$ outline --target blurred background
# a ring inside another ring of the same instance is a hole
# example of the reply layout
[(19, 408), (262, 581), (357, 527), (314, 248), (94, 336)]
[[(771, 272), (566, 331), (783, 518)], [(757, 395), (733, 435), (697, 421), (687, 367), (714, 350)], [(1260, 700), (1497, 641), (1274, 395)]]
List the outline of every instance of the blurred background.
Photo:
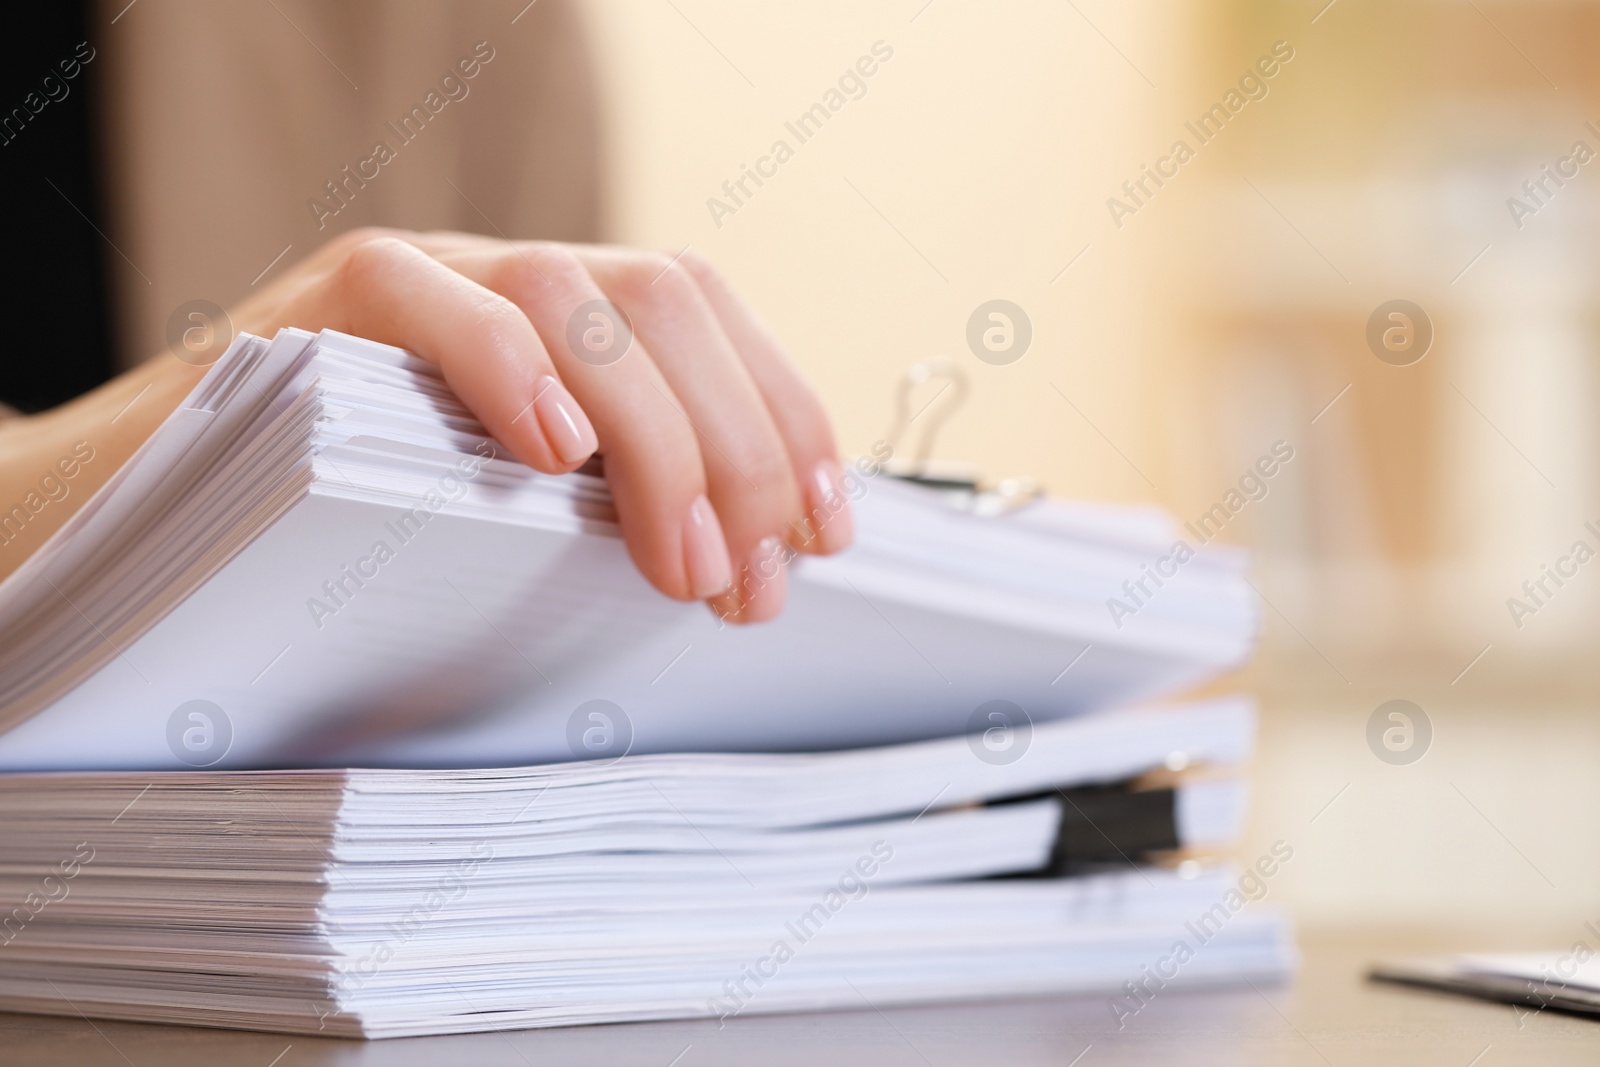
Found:
[[(547, 0), (459, 5), (112, 2), (93, 13), (113, 170), (99, 209), (119, 253), (105, 274), (120, 311), (107, 343), (120, 365), (157, 351), (172, 308), (193, 297), (229, 304), (337, 231), (372, 222), (693, 249), (717, 262), (774, 326), (825, 397), (846, 453), (864, 453), (890, 430), (896, 382), (915, 361), (953, 359), (972, 381), (971, 399), (943, 426), (934, 455), (978, 464), (990, 478), (1031, 475), (1059, 495), (1162, 504), (1187, 522), (1203, 515), (1280, 441), (1294, 456), (1221, 535), (1255, 549), (1264, 628), (1258, 662), (1228, 685), (1258, 692), (1264, 716), (1249, 855), (1285, 838), (1297, 854), (1271, 892), (1309, 928), (1470, 926), (1486, 945), (1537, 933), (1559, 947), (1600, 916), (1599, 562), (1544, 579), (1578, 541), (1600, 551), (1600, 321), (1596, 264), (1600, 171), (1600, 5), (1559, 0), (1195, 0), (1144, 3), (917, 0), (760, 5), (724, 0)], [(495, 53), (474, 81), (378, 179), (333, 200), (325, 186), (479, 40)], [(965, 343), (968, 316), (992, 298), (1021, 306), (1034, 329), (1026, 356), (1003, 367), (978, 361)], [(1434, 735), (1421, 761), (1393, 767), (1367, 748), (1373, 709), (1400, 697), (1423, 708)], [(1433, 334), (1422, 358), (1382, 360), (1367, 338), (1374, 311), (1396, 299), (1416, 304)], [(242, 62), (253, 97), (228, 99), (225, 74)], [(820, 102), (829, 114), (800, 138), (789, 127)], [(314, 200), (340, 209), (318, 229)]]
[[(617, 239), (714, 255), (786, 337), (828, 400), (847, 449), (861, 452), (888, 429), (895, 378), (917, 359), (957, 359), (974, 382), (972, 398), (939, 435), (936, 456), (978, 462), (990, 477), (1031, 474), (1062, 495), (1157, 503), (1197, 520), (1280, 440), (1296, 455), (1222, 535), (1255, 548), (1264, 624), (1260, 658), (1240, 683), (1260, 694), (1264, 715), (1250, 856), (1282, 837), (1298, 848), (1280, 891), (1306, 928), (1471, 926), (1483, 943), (1533, 936), (1568, 944), (1600, 910), (1600, 723), (1596, 716), (1600, 566), (1580, 572), (1518, 621), (1506, 604), (1582, 539), (1597, 550), (1596, 417), (1600, 410), (1596, 176), (1584, 168), (1534, 201), (1522, 187), (1585, 143), (1596, 152), (1598, 5), (1374, 0), (1152, 3), (832, 4), (779, 13), (732, 2), (613, 0), (590, 8), (609, 117), (608, 226)], [(715, 226), (705, 204), (876, 39), (893, 44), (894, 59), (744, 207)], [(993, 297), (1024, 307), (1036, 332), (1027, 356), (1005, 367), (974, 360), (963, 343), (967, 315)], [(1415, 701), (1433, 723), (1432, 747), (1419, 763), (1390, 767), (1367, 749), (1366, 724), (1376, 706), (1396, 697)], [(1434, 326), (1432, 348), (1409, 367), (1380, 362), (1366, 341), (1369, 316), (1396, 298), (1419, 304)], [(1204, 145), (1190, 129), (1280, 41), (1293, 55)], [(1183, 139), (1195, 152), (1175, 174), (1132, 198), (1123, 190)]]

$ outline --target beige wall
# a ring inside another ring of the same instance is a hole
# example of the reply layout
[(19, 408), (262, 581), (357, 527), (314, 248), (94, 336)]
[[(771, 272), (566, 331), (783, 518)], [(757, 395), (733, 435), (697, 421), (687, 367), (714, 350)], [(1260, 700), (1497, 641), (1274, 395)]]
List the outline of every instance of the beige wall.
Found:
[[(1152, 290), (1147, 248), (1112, 229), (1103, 200), (1147, 146), (1147, 115), (1161, 96), (1069, 6), (1051, 3), (962, 4), (950, 0), (755, 6), (726, 0), (605, 0), (590, 6), (611, 112), (612, 232), (618, 240), (677, 250), (687, 244), (718, 261), (777, 328), (826, 398), (845, 449), (863, 453), (888, 427), (895, 381), (915, 361), (938, 357), (960, 360), (976, 386), (966, 409), (944, 431), (937, 454), (980, 463), (992, 477), (1030, 473), (1058, 492), (1121, 499), (1151, 498), (1155, 491), (1055, 390), (1057, 386), (1158, 485), (1162, 459), (1148, 432), (1157, 413), (1146, 400), (1146, 335)], [(980, 363), (965, 347), (965, 320), (979, 303), (998, 296), (1022, 305), (1034, 323), (1033, 347), (1019, 363), (999, 368)], [(1172, 89), (1180, 22), (1107, 4), (1079, 5)], [(801, 145), (784, 129), (879, 40), (894, 50), (858, 100), (850, 100), (813, 140)], [(796, 155), (735, 214), (715, 226), (705, 201), (780, 138), (791, 142)], [(1051, 282), (1088, 242), (1093, 245), (1068, 273)]]

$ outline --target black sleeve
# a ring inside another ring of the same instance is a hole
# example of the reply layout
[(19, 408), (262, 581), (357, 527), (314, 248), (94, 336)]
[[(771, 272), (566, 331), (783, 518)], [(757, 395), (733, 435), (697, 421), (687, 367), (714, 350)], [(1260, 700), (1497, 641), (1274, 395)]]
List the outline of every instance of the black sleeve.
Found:
[(0, 276), (0, 308), (4, 313), (5, 342), (0, 357), (0, 402), (28, 412), (57, 405), (107, 380), (113, 373), (107, 269), (115, 251), (101, 232), (107, 229), (101, 193), (103, 151), (96, 126), (97, 67), (93, 58), (102, 25), (91, 26), (91, 4), (82, 0), (57, 0), (17, 8), (13, 24), (0, 37), (0, 209), (5, 212), (4, 234), (10, 261)]

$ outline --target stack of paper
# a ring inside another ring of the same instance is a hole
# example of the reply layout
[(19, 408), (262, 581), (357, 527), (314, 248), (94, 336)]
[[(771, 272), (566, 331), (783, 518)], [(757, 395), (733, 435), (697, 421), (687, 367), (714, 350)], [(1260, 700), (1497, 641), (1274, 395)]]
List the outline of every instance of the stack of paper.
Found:
[(863, 464), (854, 473), (858, 545), (841, 556), (794, 562), (787, 611), (775, 623), (738, 628), (651, 591), (626, 559), (602, 477), (545, 477), (505, 458), (425, 362), (358, 338), (286, 330), (271, 341), (242, 336), (152, 439), (50, 542), (0, 586), (0, 900), (21, 902), (0, 916), (0, 1008), (373, 1036), (1126, 987), (1184, 943), (1183, 983), (1279, 975), (1292, 953), (1281, 917), (1247, 910), (1231, 872), (1191, 861), (1236, 840), (1246, 804), (1238, 773), (1254, 729), (1248, 702), (1113, 711), (1179, 689), (1243, 662), (1253, 641), (1256, 613), (1239, 555), (1211, 548), (1170, 565), (1179, 538), (1160, 512), (1049, 503), (982, 518)]
[[(1244, 661), (1254, 639), (1256, 609), (1237, 554), (1208, 548), (1157, 587), (1144, 575), (1177, 540), (1160, 514), (1044, 504), (1009, 517), (981, 518), (953, 511), (936, 494), (880, 476), (859, 478), (858, 545), (836, 558), (795, 560), (789, 608), (772, 626), (724, 627), (701, 605), (673, 603), (650, 589), (627, 562), (601, 478), (542, 476), (503, 457), (453, 397), (431, 366), (399, 351), (341, 335), (283, 331), (273, 343), (241, 336), (188, 401), (93, 501), (0, 588), (0, 728), (0, 769), (179, 767), (168, 740), (169, 718), (186, 702), (205, 699), (226, 713), (232, 741), (215, 766), (394, 764), (471, 765), (572, 758), (568, 717), (584, 701), (605, 698), (627, 715), (632, 752), (790, 750), (892, 742), (964, 732), (979, 705), (1002, 698), (1043, 719), (1160, 696)], [(1107, 609), (1141, 579), (1150, 595), (1131, 619)]]
[[(657, 756), (499, 771), (322, 771), (52, 774), (0, 777), (0, 801), (11, 816), (0, 828), (0, 892), (35, 903), (8, 919), (0, 959), (0, 1007), (218, 1025), (384, 1036), (625, 1019), (885, 1004), (917, 999), (1117, 987), (1169, 952), (1185, 921), (1213, 924), (1184, 981), (1274, 977), (1288, 965), (1284, 927), (1269, 913), (1205, 918), (1233, 885), (1226, 872), (1183, 878), (1167, 870), (1120, 871), (1063, 880), (999, 879), (1048, 867), (1076, 791), (1057, 786), (1119, 778), (1169, 757), (1157, 739), (1185, 745), (1187, 758), (1221, 769), (1248, 752), (1253, 715), (1240, 700), (1193, 708), (1089, 717), (1039, 728), (1025, 759), (998, 765), (975, 759), (966, 738), (830, 754)], [(1215, 777), (1182, 784), (1167, 802), (1173, 848), (1226, 846), (1238, 834), (1245, 806), (1238, 781)], [(1113, 817), (1099, 824), (1127, 850), (1138, 849)]]

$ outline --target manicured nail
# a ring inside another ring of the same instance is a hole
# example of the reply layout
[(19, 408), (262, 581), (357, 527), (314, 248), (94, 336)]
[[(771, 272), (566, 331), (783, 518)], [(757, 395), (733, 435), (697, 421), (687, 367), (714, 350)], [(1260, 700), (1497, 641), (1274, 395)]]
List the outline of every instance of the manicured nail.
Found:
[(720, 523), (707, 497), (702, 494), (693, 501), (684, 520), (683, 542), (684, 562), (692, 593), (696, 598), (705, 599), (725, 592), (732, 584), (732, 568), (726, 543)]
[(739, 576), (736, 590), (740, 603), (737, 622), (757, 622), (769, 620), (777, 616), (785, 603), (787, 584), (786, 565), (794, 552), (777, 537), (767, 537), (762, 540), (750, 554)]
[(537, 419), (553, 451), (567, 464), (578, 464), (592, 455), (597, 447), (597, 436), (592, 425), (568, 390), (552, 376), (545, 375), (537, 383), (533, 405)]
[(805, 547), (808, 551), (826, 554), (842, 550), (852, 542), (854, 531), (851, 503), (843, 488), (843, 470), (836, 461), (826, 460), (818, 464), (806, 489), (807, 511), (805, 526), (810, 537)]

